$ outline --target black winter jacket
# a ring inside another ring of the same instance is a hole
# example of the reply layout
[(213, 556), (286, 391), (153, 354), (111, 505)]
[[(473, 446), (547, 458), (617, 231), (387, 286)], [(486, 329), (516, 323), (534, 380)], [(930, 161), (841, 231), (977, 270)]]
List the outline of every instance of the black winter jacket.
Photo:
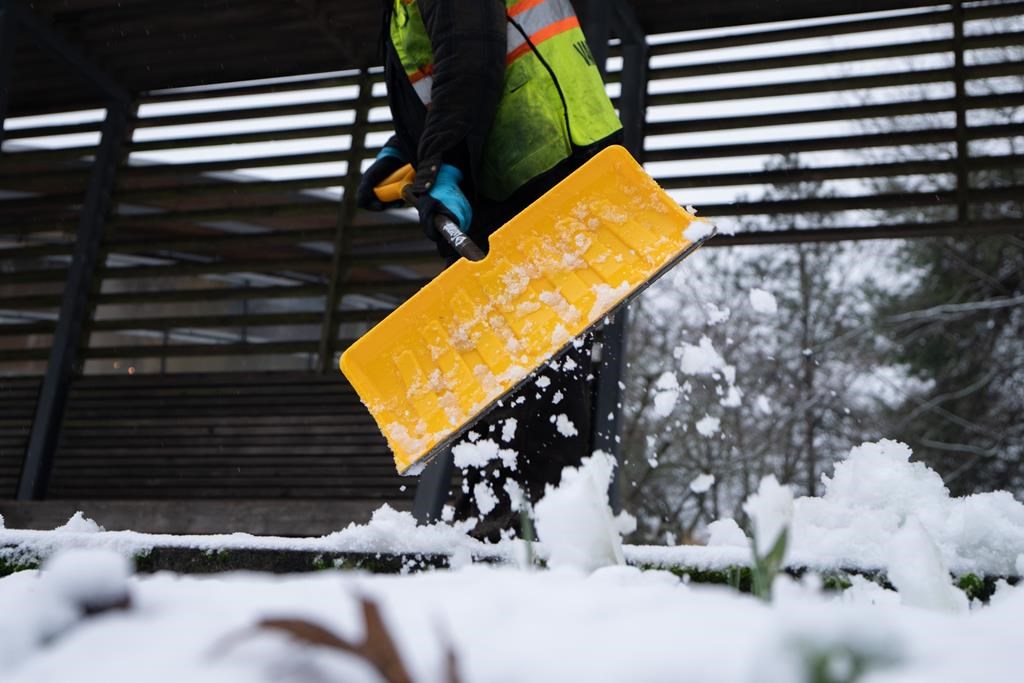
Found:
[(428, 181), (431, 185), (441, 162), (453, 165), (463, 171), (466, 181), (463, 188), (470, 200), (474, 199), (484, 148), (502, 93), (506, 53), (506, 28), (505, 5), (501, 0), (417, 0), (434, 52), (433, 79), (430, 108), (425, 107), (414, 91), (391, 43), (388, 28), (393, 3), (385, 0), (385, 17), (382, 40), (385, 52), (385, 79), (396, 134), (390, 142), (403, 152), (418, 171), (413, 190), (422, 194)]

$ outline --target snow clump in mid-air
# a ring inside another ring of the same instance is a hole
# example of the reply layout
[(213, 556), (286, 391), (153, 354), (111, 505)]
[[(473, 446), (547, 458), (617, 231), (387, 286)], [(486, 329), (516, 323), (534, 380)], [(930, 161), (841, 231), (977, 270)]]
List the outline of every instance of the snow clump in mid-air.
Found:
[(584, 459), (578, 468), (568, 467), (563, 470), (560, 484), (556, 487), (547, 486), (545, 496), (533, 507), (537, 533), (547, 555), (548, 565), (552, 567), (574, 567), (588, 572), (607, 565), (624, 564), (621, 535), (635, 530), (636, 520), (625, 513), (615, 516), (609, 506), (608, 493), (615, 464), (614, 457), (597, 450), (591, 457)]
[(552, 416), (551, 420), (556, 426), (557, 431), (563, 436), (567, 438), (578, 435), (578, 431), (573, 422), (568, 417), (566, 414), (562, 413), (556, 416)]
[(720, 431), (720, 419), (709, 415), (707, 415), (697, 422), (695, 426), (696, 429), (701, 436), (708, 437), (712, 436)]
[[(676, 350), (676, 354), (679, 358), (680, 364), (680, 369), (684, 374), (700, 376), (711, 376), (718, 372), (724, 372), (733, 367), (727, 365), (721, 355), (714, 349), (711, 339), (704, 335), (697, 345), (684, 343)], [(733, 368), (731, 374), (736, 373)]]
[[(455, 466), (461, 469), (469, 467), (482, 468), (493, 460), (500, 459), (503, 465), (514, 470), (516, 466), (517, 452), (511, 449), (502, 449), (497, 442), (490, 439), (479, 439), (475, 443), (463, 442), (453, 447), (452, 452)], [(513, 421), (509, 438), (514, 435), (515, 425)], [(503, 428), (503, 439), (508, 422)]]
[(714, 474), (705, 473), (699, 475), (689, 483), (689, 487), (692, 492), (699, 494), (706, 493), (714, 484), (716, 480)]
[(754, 311), (765, 314), (772, 315), (778, 312), (778, 306), (775, 296), (771, 293), (765, 290), (758, 288), (752, 288), (749, 293), (749, 300)]
[(656, 380), (653, 402), (655, 414), (660, 417), (668, 417), (672, 412), (677, 402), (680, 391), (680, 386), (677, 378), (674, 372), (666, 371)]

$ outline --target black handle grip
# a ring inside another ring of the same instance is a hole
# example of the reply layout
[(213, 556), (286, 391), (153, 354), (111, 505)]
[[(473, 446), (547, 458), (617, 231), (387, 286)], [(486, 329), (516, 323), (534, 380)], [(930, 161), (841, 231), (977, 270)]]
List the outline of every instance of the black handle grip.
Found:
[[(449, 245), (462, 257), (472, 261), (479, 261), (484, 259), (486, 255), (480, 247), (460, 229), (458, 225), (446, 216), (438, 214), (434, 217), (435, 227)], [(414, 207), (418, 204), (411, 190), (412, 185), (406, 185), (402, 190), (402, 195), (407, 204)]]

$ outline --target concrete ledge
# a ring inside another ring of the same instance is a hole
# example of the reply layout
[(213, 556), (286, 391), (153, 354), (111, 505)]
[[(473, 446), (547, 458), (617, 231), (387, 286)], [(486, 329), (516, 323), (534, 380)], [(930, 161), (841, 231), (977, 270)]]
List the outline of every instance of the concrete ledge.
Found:
[[(130, 530), (149, 533), (188, 534), (211, 534), (241, 532), (256, 535), (315, 537), (342, 529), (352, 522), (363, 524), (369, 521), (373, 511), (385, 502), (380, 500), (312, 501), (258, 500), (158, 500), (136, 501), (114, 500), (48, 500), (30, 502), (0, 501), (0, 512), (8, 528), (35, 529), (53, 529), (65, 523), (78, 510), (108, 530)], [(411, 501), (386, 501), (393, 509), (411, 511)]]

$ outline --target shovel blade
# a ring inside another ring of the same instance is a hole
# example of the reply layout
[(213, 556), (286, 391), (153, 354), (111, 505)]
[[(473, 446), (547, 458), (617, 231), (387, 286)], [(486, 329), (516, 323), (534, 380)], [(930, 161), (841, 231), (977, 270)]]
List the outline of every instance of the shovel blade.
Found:
[(391, 447), (399, 473), (416, 474), (423, 464), (468, 430), (492, 406), (528, 380), (534, 372), (698, 246), (683, 235), (695, 217), (681, 208), (654, 182), (624, 148), (616, 146), (602, 151), (490, 236), (490, 251), (483, 261), (458, 260), (346, 350), (339, 365), (371, 413)]

